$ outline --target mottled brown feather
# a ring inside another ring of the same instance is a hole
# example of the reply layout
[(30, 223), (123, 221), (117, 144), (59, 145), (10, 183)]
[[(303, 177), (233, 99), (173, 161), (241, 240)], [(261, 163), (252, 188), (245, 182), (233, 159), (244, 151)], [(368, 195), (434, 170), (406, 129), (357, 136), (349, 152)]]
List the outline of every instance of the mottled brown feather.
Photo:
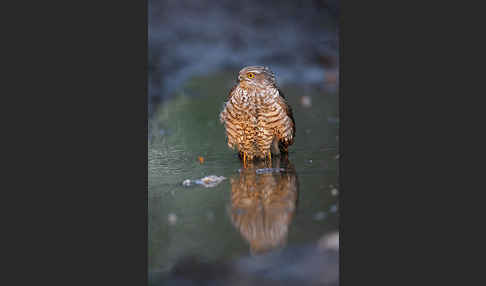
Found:
[(284, 140), (283, 138), (279, 138), (279, 148), (281, 152), (287, 153), (288, 151), (288, 147), (294, 143), (294, 141), (296, 130), (295, 119), (294, 121), (293, 112), (291, 106), (286, 103), (286, 98), (284, 94), (281, 90), (277, 88), (279, 92), (279, 95), (284, 99), (286, 104), (285, 104), (281, 106), (285, 109), (286, 113), (291, 120), (292, 130), (292, 138), (288, 141)]
[[(255, 157), (264, 158), (271, 154), (269, 152), (280, 153), (270, 149), (277, 140), (281, 152), (287, 152), (289, 146), (293, 144), (295, 135), (295, 121), (293, 117), (292, 110), (288, 104), (284, 96), (275, 84), (275, 78), (273, 74), (268, 68), (256, 66), (251, 66), (241, 70), (238, 77), (238, 82), (231, 90), (220, 114), (220, 121), (225, 125), (228, 147), (235, 148), (243, 155), (250, 160)], [(247, 76), (251, 72), (251, 77)]]

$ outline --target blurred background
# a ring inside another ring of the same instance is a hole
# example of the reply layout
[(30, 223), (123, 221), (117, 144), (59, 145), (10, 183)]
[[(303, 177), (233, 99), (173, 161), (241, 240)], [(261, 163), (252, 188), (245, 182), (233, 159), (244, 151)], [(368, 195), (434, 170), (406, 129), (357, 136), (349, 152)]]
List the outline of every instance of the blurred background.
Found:
[(157, 104), (171, 96), (185, 81), (196, 75), (205, 75), (223, 70), (231, 70), (235, 72), (247, 65), (267, 65), (276, 73), (280, 84), (290, 83), (307, 84), (328, 87), (325, 83), (336, 83), (338, 68), (338, 26), (339, 0), (236, 1), (200, 0), (148, 0), (149, 32), (149, 109), (151, 115)]
[[(148, 90), (149, 119), (148, 146), (148, 255), (150, 285), (338, 285), (339, 239), (339, 128), (339, 0), (262, 1), (148, 0), (149, 53)], [(272, 158), (272, 167), (279, 171), (265, 171), (265, 167), (256, 163), (244, 169), (235, 152), (227, 147), (225, 133), (218, 116), (240, 69), (250, 65), (266, 65), (275, 73), (277, 82), (293, 109), (297, 133), (287, 158)], [(213, 186), (201, 184), (201, 178), (213, 175), (223, 179)], [(266, 200), (248, 196), (249, 193), (269, 195)]]

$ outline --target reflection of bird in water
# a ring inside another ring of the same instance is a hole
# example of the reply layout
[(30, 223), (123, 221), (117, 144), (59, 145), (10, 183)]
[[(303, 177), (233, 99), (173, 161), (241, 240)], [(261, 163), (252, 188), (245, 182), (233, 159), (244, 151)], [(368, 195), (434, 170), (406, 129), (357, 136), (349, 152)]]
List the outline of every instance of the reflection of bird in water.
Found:
[(239, 230), (241, 234), (249, 243), (252, 254), (258, 254), (270, 251), (276, 248), (285, 246), (288, 232), (288, 227), (295, 211), (298, 194), (298, 180), (294, 168), (290, 163), (281, 166), (279, 161), (275, 169), (265, 169), (265, 162), (259, 161), (250, 164), (247, 168), (241, 169), (241, 173), (231, 178), (231, 220), (234, 226)]
[(220, 121), (225, 125), (226, 133), (228, 139), (227, 143), (230, 148), (237, 148), (245, 164), (247, 160), (251, 160), (255, 157), (264, 158), (271, 158), (272, 153), (277, 155), (282, 152), (286, 153), (289, 146), (293, 144), (295, 135), (295, 124), (291, 108), (287, 103), (281, 91), (277, 88), (274, 74), (269, 68), (261, 66), (250, 66), (242, 69), (239, 73), (238, 82), (231, 91), (220, 115)]

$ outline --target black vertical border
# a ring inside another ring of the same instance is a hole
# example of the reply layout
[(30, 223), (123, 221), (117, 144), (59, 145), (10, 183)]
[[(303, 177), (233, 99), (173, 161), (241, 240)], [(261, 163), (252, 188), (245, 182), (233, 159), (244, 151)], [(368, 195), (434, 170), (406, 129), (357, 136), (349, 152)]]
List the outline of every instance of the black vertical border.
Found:
[[(452, 137), (451, 116), (456, 124), (460, 108), (447, 106), (447, 98), (452, 98), (453, 105), (459, 104), (456, 94), (466, 94), (472, 81), (462, 82), (454, 70), (469, 71), (465, 66), (454, 66), (454, 62), (476, 62), (479, 57), (467, 58), (473, 45), (460, 37), (476, 38), (471, 30), (482, 25), (472, 24), (473, 14), (462, 5), (417, 1), (397, 2), (375, 1), (357, 2), (341, 1), (340, 20), (340, 209), (340, 285), (390, 285), (441, 284), (439, 280), (464, 282), (471, 274), (459, 275), (461, 264), (467, 265), (465, 257), (458, 259), (450, 255), (454, 252), (468, 253), (465, 248), (470, 242), (462, 243), (455, 239), (454, 232), (468, 240), (475, 236), (454, 228), (454, 222), (459, 220), (463, 230), (472, 216), (459, 219), (458, 200), (465, 187), (449, 189), (457, 173), (448, 170), (453, 164), (448, 158), (461, 157), (443, 149), (466, 150), (448, 142)], [(344, 136), (347, 148), (344, 156)], [(437, 135), (442, 135), (439, 140), (433, 141)], [(449, 128), (446, 134), (438, 132)], [(467, 202), (464, 207), (471, 208)]]
[(344, 151), (343, 136), (344, 130), (343, 123), (344, 125), (343, 94), (343, 48), (344, 44), (343, 39), (343, 25), (344, 21), (342, 4), (340, 0), (338, 3), (338, 26), (339, 48), (339, 98), (338, 102), (339, 106), (339, 117), (340, 121), (339, 130), (339, 139), (338, 143), (339, 147), (339, 175), (338, 179), (340, 192), (338, 200), (339, 206), (339, 277), (339, 281), (340, 285), (345, 285), (342, 283), (343, 279), (343, 212), (343, 207), (344, 199), (343, 201), (344, 189), (344, 178), (343, 174), (344, 168), (343, 164), (344, 162)]
[(147, 0), (135, 1), (102, 1), (22, 3), (17, 7), (3, 10), (14, 16), (8, 30), (15, 31), (2, 38), (4, 45), (13, 47), (6, 55), (13, 61), (8, 81), (13, 87), (7, 94), (20, 105), (8, 104), (12, 114), (7, 122), (14, 134), (2, 134), (13, 142), (12, 146), (5, 148), (13, 157), (10, 163), (4, 159), (12, 172), (3, 177), (12, 181), (7, 193), (17, 197), (4, 199), (13, 209), (7, 211), (11, 229), (3, 228), (4, 237), (12, 237), (11, 241), (4, 243), (11, 252), (2, 255), (10, 267), (8, 271), (15, 284), (78, 285), (147, 285), (147, 30)]

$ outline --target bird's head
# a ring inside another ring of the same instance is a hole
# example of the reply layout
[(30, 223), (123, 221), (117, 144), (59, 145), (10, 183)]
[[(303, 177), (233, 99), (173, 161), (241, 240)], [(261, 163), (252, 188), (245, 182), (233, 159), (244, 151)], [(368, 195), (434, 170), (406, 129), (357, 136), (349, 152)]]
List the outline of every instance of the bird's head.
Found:
[(248, 66), (240, 70), (238, 77), (238, 82), (249, 87), (267, 87), (270, 85), (275, 85), (275, 76), (273, 72), (267, 67), (261, 66)]

